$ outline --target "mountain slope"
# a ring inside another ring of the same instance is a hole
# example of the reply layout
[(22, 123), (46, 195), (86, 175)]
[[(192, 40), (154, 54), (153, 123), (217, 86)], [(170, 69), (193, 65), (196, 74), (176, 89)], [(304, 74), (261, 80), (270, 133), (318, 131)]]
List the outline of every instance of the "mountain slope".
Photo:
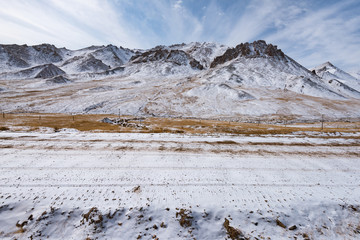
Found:
[(336, 80), (341, 83), (347, 85), (353, 89), (357, 91), (360, 91), (360, 80), (356, 78), (348, 73), (340, 69), (329, 62), (327, 62), (323, 64), (310, 70), (314, 71), (317, 75), (325, 80), (331, 81), (332, 80)]
[(31, 46), (23, 45), (0, 45), (0, 71), (9, 71), (28, 67), (32, 66), (52, 63), (56, 63), (62, 61), (64, 54), (69, 50), (62, 48), (64, 49), (57, 49), (54, 45), (46, 44)]
[(318, 77), (286, 55), (280, 50), (277, 47), (260, 40), (252, 43), (239, 44), (234, 48), (229, 49), (222, 55), (215, 58), (211, 65), (211, 70), (208, 74), (204, 76), (207, 80), (214, 82), (220, 82), (225, 81), (234, 86), (243, 87), (265, 87), (273, 89), (289, 90), (295, 92), (312, 96), (323, 97), (337, 99), (344, 99), (345, 97), (331, 89), (331, 87), (327, 85)]
[(51, 78), (56, 76), (65, 74), (65, 72), (58, 67), (51, 63), (49, 64), (40, 65), (33, 67), (29, 68), (15, 72), (7, 73), (0, 74), (0, 77), (4, 79), (19, 79), (40, 78)]
[(65, 69), (66, 72), (71, 73), (94, 72), (98, 72), (105, 71), (111, 68), (109, 66), (105, 64), (99, 59), (95, 58), (92, 54), (89, 54), (85, 56), (74, 57), (64, 62), (61, 66), (61, 68)]
[[(243, 119), (264, 118), (313, 119), (323, 115), (333, 118), (359, 117), (360, 93), (355, 86), (356, 80), (349, 78), (345, 79), (322, 78), (320, 72), (313, 73), (288, 56), (275, 46), (260, 40), (252, 43), (242, 43), (233, 48), (213, 43), (196, 43), (161, 46), (145, 50), (132, 50), (111, 46), (93, 46), (79, 50), (53, 49), (50, 44), (35, 51), (41, 55), (28, 56), (27, 54), (37, 48), (26, 46), (11, 47), (15, 52), (0, 54), (1, 60), (0, 88), (2, 97), (0, 101), (3, 111), (59, 112), (118, 113), (120, 108), (122, 114), (149, 116), (217, 118), (238, 120)], [(14, 58), (19, 60), (17, 65), (9, 70)], [(37, 65), (45, 59), (57, 62)], [(61, 59), (54, 56), (53, 52), (57, 52)]]
[[(85, 72), (92, 73), (101, 72), (124, 65), (126, 64), (134, 53), (131, 50), (111, 45), (105, 46), (94, 46), (74, 51), (63, 48), (57, 48), (53, 45), (47, 44), (43, 44), (32, 46), (22, 45), (0, 45), (0, 73), (10, 73), (14, 76), (23, 75), (22, 71), (28, 68), (37, 67), (47, 64), (52, 64), (69, 74), (77, 74)], [(27, 78), (33, 78), (32, 73)]]
[(218, 56), (223, 54), (229, 47), (215, 43), (209, 43), (205, 42), (201, 43), (197, 42), (192, 42), (194, 43), (186, 44), (179, 44), (170, 46), (169, 48), (174, 49), (181, 50), (187, 53), (193, 58), (199, 62), (205, 69), (209, 68), (212, 61)]

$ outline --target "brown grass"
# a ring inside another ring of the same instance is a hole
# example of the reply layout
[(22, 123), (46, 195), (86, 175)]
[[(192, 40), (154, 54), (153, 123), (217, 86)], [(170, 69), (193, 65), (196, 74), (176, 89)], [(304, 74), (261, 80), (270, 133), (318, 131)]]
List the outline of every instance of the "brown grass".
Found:
[(231, 226), (230, 225), (229, 221), (226, 217), (223, 225), (226, 231), (229, 238), (233, 240), (249, 239), (250, 238), (246, 238), (240, 230), (235, 228)]
[(0, 131), (6, 131), (11, 130), (7, 127), (2, 126), (1, 128), (0, 126)]
[(92, 131), (97, 130), (107, 132), (120, 132), (120, 126), (99, 122), (104, 118), (110, 115), (79, 115), (55, 114), (43, 114), (45, 113), (38, 114), (28, 113), (26, 114), (6, 114), (6, 117), (0, 119), (0, 123), (6, 123), (10, 125), (17, 126), (31, 127), (34, 128), (45, 127), (54, 128), (55, 131), (58, 131), (63, 128), (72, 128), (76, 129), (80, 131)]
[[(352, 123), (340, 122), (342, 123), (326, 123), (323, 131), (319, 126), (319, 122), (315, 125), (312, 123), (287, 126), (274, 124), (245, 123), (241, 122), (235, 122), (211, 120), (189, 119), (153, 118), (146, 118), (142, 123), (145, 127), (140, 129), (127, 127), (122, 127), (114, 124), (102, 123), (101, 120), (106, 117), (111, 118), (116, 118), (116, 115), (95, 114), (81, 115), (58, 114), (42, 113), (27, 113), (19, 114), (5, 114), (5, 118), (0, 116), (0, 126), (8, 126), (0, 128), (7, 131), (10, 126), (23, 127), (28, 127), (33, 130), (37, 130), (41, 127), (48, 127), (58, 131), (63, 128), (72, 128), (81, 131), (119, 132), (134, 132), (151, 133), (206, 134), (220, 133), (233, 134), (258, 135), (275, 134), (288, 134), (300, 131), (309, 131), (333, 133), (338, 132), (359, 132), (360, 122)], [(234, 142), (230, 141), (226, 143), (221, 144), (237, 144)], [(138, 121), (130, 121), (138, 124)]]
[(180, 209), (179, 212), (176, 212), (176, 218), (180, 217), (179, 222), (180, 225), (185, 228), (193, 226), (192, 225), (192, 221), (193, 217), (189, 214), (191, 214), (191, 211), (184, 209)]

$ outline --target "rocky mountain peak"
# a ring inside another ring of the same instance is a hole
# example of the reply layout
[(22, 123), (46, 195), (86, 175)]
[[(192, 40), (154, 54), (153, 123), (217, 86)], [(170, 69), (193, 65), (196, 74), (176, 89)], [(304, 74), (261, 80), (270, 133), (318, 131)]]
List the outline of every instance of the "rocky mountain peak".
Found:
[(322, 71), (326, 71), (331, 69), (335, 69), (334, 70), (338, 68), (334, 66), (331, 62), (328, 61), (324, 63), (315, 68), (314, 68), (316, 72)]
[(136, 63), (141, 63), (161, 61), (172, 63), (180, 66), (189, 65), (194, 69), (202, 70), (204, 67), (196, 60), (192, 57), (186, 52), (182, 50), (176, 49), (171, 49), (164, 46), (156, 46), (156, 47), (142, 53), (137, 54), (139, 55), (135, 55), (129, 60), (133, 63), (138, 64)]
[(278, 49), (276, 45), (268, 44), (263, 40), (259, 40), (252, 43), (245, 42), (247, 43), (242, 43), (238, 45), (234, 48), (229, 48), (223, 55), (216, 57), (212, 63), (211, 63), (210, 67), (213, 68), (220, 64), (222, 64), (238, 57), (252, 58), (261, 57), (269, 57), (279, 59), (283, 59), (285, 58), (285, 54), (279, 49)]
[(56, 76), (65, 74), (65, 72), (56, 66), (52, 64), (45, 64), (42, 69), (35, 77), (36, 78), (47, 78), (54, 77)]

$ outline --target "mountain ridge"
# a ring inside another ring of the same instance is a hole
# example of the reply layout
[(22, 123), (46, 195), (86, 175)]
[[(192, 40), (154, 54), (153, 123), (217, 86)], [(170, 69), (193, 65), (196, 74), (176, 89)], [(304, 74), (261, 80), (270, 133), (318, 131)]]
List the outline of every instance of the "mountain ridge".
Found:
[[(92, 46), (77, 50), (69, 50), (65, 48), (57, 48), (53, 45), (45, 44), (32, 46), (22, 45), (0, 45), (0, 84), (3, 108), (8, 111), (19, 109), (23, 111), (60, 112), (117, 113), (120, 107), (124, 113), (133, 115), (201, 117), (216, 118), (220, 117), (235, 118), (244, 115), (252, 116), (288, 114), (295, 116), (317, 116), (324, 113), (336, 116), (359, 116), (358, 110), (360, 95), (359, 80), (330, 64), (309, 70), (287, 55), (275, 45), (260, 40), (250, 43), (242, 43), (233, 48), (216, 43), (196, 42), (166, 46), (158, 46), (145, 50), (133, 50), (111, 45), (103, 46)], [(40, 101), (37, 97), (25, 93), (39, 91), (47, 100)], [(349, 106), (341, 108), (347, 101)], [(90, 89), (101, 89), (101, 91), (95, 91)], [(17, 100), (12, 99), (16, 94)]]

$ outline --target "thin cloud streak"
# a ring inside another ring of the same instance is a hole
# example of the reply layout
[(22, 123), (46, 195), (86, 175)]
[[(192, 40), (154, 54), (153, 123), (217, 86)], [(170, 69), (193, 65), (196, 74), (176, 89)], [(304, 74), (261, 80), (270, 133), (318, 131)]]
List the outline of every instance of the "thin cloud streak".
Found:
[(35, 0), (31, 1), (23, 0), (0, 0), (2, 6), (0, 10), (0, 23), (2, 43), (37, 44), (45, 42), (74, 49), (80, 48), (92, 45), (114, 44), (130, 48), (149, 48), (160, 44), (165, 45), (177, 43), (199, 41), (208, 41), (223, 43), (232, 47), (242, 42), (264, 39), (268, 42), (276, 44), (287, 54), (308, 68), (329, 60), (341, 67), (360, 67), (358, 61), (360, 53), (360, 5), (357, 0), (320, 3), (308, 0), (297, 2), (282, 0), (246, 0), (242, 1), (198, 0), (163, 0), (151, 1), (139, 0), (135, 1), (119, 0)]
[(49, 42), (55, 44), (62, 44), (70, 39), (72, 45), (82, 45), (84, 41), (84, 37), (94, 42), (99, 42), (96, 38), (61, 18), (62, 16), (51, 7), (40, 1), (6, 1), (2, 6), (0, 10), (0, 29), (13, 37), (9, 39), (4, 39), (9, 43), (16, 43), (20, 44), (24, 43), (31, 44), (37, 44), (45, 42)]
[(273, 13), (279, 8), (281, 1), (279, 0), (254, 0), (248, 5), (246, 9), (244, 14), (238, 19), (236, 24), (233, 29), (230, 33), (225, 43), (232, 45), (237, 44), (243, 42), (247, 42), (257, 38), (268, 28), (274, 23), (276, 15)]
[(302, 64), (308, 67), (312, 67), (329, 60), (340, 67), (344, 67), (350, 68), (359, 64), (360, 48), (360, 17), (356, 14), (351, 14), (347, 8), (352, 7), (353, 1), (346, 1), (315, 11), (308, 9), (304, 15), (290, 22), (283, 28), (267, 37), (267, 40), (276, 43), (285, 49), (286, 53), (298, 60)]
[[(16, 1), (6, 1), (0, 10), (0, 26), (2, 30), (12, 37), (5, 40), (8, 43), (18, 43), (37, 44), (47, 42), (61, 46), (65, 46), (71, 48), (80, 48), (95, 44), (96, 45), (112, 43), (119, 45), (127, 45), (132, 48), (140, 44), (132, 34), (123, 27), (117, 14), (108, 2), (99, 0), (73, 1), (66, 0), (62, 1), (24, 1), (18, 0)], [(124, 21), (123, 25), (126, 25)]]

